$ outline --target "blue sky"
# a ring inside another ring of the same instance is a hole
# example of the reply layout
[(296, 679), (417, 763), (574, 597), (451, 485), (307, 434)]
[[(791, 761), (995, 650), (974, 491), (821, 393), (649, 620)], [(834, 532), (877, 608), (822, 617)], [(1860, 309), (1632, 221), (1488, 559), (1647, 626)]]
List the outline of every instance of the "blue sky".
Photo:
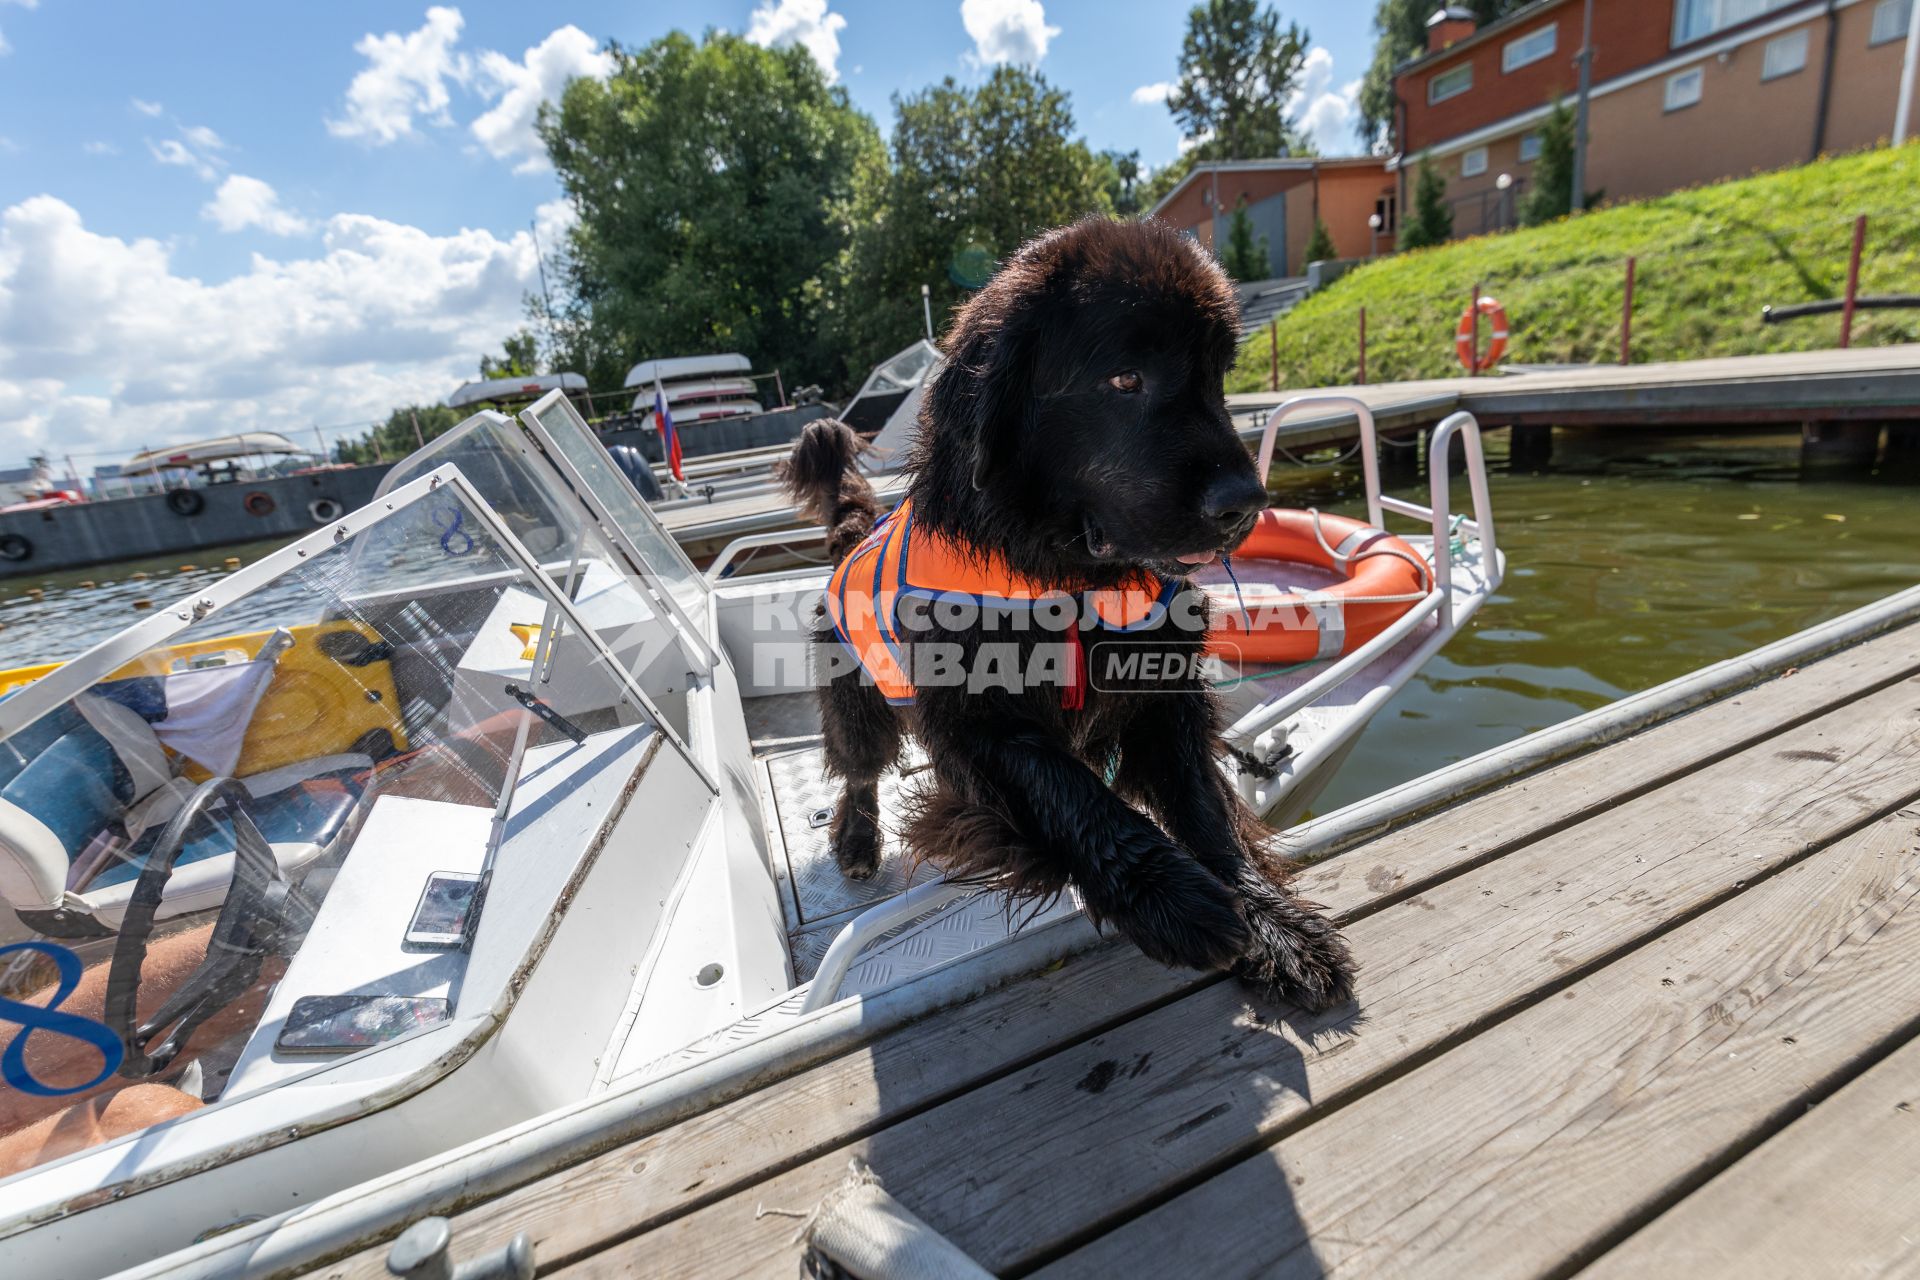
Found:
[[(1052, 0), (757, 0), (668, 7), (583, 1), (566, 5), (153, 3), (142, 0), (0, 0), (0, 465), (37, 451), (73, 451), (80, 466), (150, 443), (247, 427), (311, 433), (380, 417), (394, 402), (440, 399), (520, 320), (520, 297), (537, 283), (529, 223), (556, 237), (567, 217), (529, 127), (534, 110), (573, 74), (605, 74), (604, 40), (640, 45), (670, 29), (729, 28), (766, 43), (802, 43), (885, 131), (893, 98), (949, 75), (976, 81), (994, 61), (1030, 62), (1071, 94), (1079, 128), (1095, 146), (1138, 150), (1150, 166), (1172, 159), (1181, 139), (1155, 88), (1173, 79), (1186, 4)], [(1297, 112), (1329, 155), (1354, 150), (1350, 93), (1371, 52), (1370, 4), (1321, 2), (1278, 7), (1310, 31), (1315, 45)]]

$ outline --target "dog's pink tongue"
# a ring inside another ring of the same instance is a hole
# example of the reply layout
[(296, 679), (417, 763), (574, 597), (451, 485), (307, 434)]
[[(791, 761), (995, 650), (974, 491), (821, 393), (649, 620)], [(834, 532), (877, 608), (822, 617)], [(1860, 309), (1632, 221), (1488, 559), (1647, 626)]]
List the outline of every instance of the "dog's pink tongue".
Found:
[(1177, 560), (1182, 563), (1193, 565), (1204, 565), (1212, 563), (1216, 559), (1216, 554), (1213, 550), (1178, 555)]

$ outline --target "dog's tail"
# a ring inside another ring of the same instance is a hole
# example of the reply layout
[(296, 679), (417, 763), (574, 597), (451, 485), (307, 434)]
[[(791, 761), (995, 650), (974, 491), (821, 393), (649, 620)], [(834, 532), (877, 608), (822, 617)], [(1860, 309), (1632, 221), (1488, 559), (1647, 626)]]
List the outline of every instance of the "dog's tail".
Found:
[(836, 564), (870, 532), (879, 515), (879, 503), (869, 483), (853, 463), (867, 446), (851, 428), (836, 419), (824, 418), (808, 423), (789, 456), (775, 466), (775, 473), (804, 516), (828, 529), (827, 544), (832, 559)]

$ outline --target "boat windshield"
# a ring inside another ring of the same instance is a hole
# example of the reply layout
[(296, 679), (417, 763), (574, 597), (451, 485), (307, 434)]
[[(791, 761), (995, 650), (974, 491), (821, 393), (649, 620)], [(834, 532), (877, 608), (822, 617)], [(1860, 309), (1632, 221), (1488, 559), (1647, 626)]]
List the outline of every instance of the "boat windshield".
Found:
[(477, 414), (396, 465), (380, 486), (382, 494), (442, 465), (453, 463), (539, 559), (553, 569), (563, 569), (578, 556), (573, 593), (618, 655), (630, 656), (631, 647), (618, 644), (614, 628), (645, 627), (655, 614), (650, 608), (642, 619), (633, 593), (640, 590), (680, 633), (689, 661), (704, 670), (709, 652), (704, 640), (707, 592), (704, 580), (615, 465), (586, 422), (555, 391), (513, 420), (488, 411)]
[[(220, 1101), (239, 1101), (362, 1052), (399, 1053), (511, 998), (511, 973), (564, 903), (568, 864), (557, 849), (513, 838), (529, 788), (549, 792), (585, 759), (658, 738), (681, 744), (545, 570), (451, 468), (420, 480), (152, 618), (0, 701), (0, 895), (10, 909), (0, 945), (0, 1179), (25, 1172)], [(489, 908), (484, 888), (496, 870), (514, 885)], [(103, 1183), (136, 1175), (140, 1160), (125, 1156)], [(568, 552), (564, 529), (539, 558)], [(521, 526), (535, 542), (555, 530)]]
[(861, 389), (861, 394), (883, 394), (907, 390), (920, 384), (937, 365), (941, 358), (939, 351), (923, 339), (877, 366), (872, 373), (866, 386)]

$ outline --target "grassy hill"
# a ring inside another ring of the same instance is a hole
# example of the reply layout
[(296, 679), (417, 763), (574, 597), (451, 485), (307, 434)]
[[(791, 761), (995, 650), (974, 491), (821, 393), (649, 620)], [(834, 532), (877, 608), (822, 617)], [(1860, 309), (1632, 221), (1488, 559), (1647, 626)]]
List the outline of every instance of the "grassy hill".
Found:
[[(1352, 271), (1278, 321), (1280, 385), (1300, 387), (1349, 383), (1355, 378), (1358, 308), (1367, 311), (1369, 382), (1461, 375), (1452, 335), (1475, 281), (1506, 306), (1512, 335), (1507, 360), (1530, 363), (1617, 361), (1625, 258), (1637, 256), (1632, 356), (1634, 363), (1831, 347), (1838, 342), (1838, 315), (1761, 325), (1761, 308), (1843, 296), (1853, 217), (1869, 215), (1860, 293), (1920, 293), (1920, 149), (1920, 144), (1829, 158), (1801, 167), (1602, 209), (1541, 227), (1471, 239), (1383, 258)], [(1920, 341), (1920, 310), (1857, 313), (1852, 341), (1857, 345)], [(1267, 387), (1270, 339), (1264, 330), (1250, 336), (1228, 381), (1229, 392)]]

